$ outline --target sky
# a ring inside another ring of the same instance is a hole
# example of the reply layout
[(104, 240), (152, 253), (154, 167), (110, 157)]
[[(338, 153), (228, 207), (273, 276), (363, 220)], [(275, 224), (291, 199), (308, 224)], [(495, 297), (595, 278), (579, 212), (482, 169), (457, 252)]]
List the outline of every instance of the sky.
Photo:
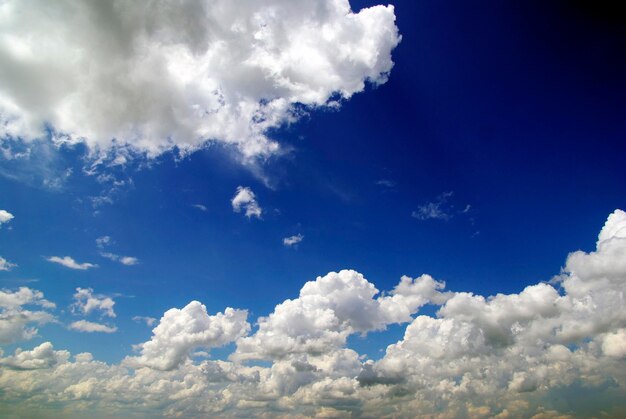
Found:
[(626, 24), (618, 7), (587, 2), (395, 1), (302, 0), (157, 2), (0, 1), (0, 417), (501, 417), (569, 418), (626, 416), (626, 306), (626, 152)]

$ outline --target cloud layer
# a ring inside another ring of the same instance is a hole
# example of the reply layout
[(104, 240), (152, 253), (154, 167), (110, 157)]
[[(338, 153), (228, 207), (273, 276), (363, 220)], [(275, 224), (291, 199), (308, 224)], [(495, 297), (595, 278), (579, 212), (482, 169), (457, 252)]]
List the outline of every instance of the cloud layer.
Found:
[[(0, 358), (4, 370), (0, 374), (0, 401), (9, 413), (72, 417), (100, 411), (106, 417), (146, 416), (221, 417), (480, 417), (515, 418), (625, 417), (626, 371), (623, 367), (626, 356), (626, 213), (619, 210), (610, 215), (599, 235), (595, 251), (570, 253), (562, 270), (553, 280), (528, 286), (519, 293), (486, 297), (468, 292), (444, 291), (445, 284), (425, 274), (415, 279), (405, 276), (389, 293), (381, 293), (360, 273), (349, 270), (329, 273), (304, 284), (297, 298), (285, 300), (251, 329), (245, 311), (228, 308), (222, 313), (208, 314), (205, 306), (195, 300), (182, 309), (171, 309), (163, 315), (150, 340), (136, 346), (139, 355), (127, 357), (121, 365), (108, 365), (94, 360), (89, 353), (72, 355), (47, 343)], [(403, 338), (389, 345), (381, 359), (370, 359), (347, 347), (348, 336), (382, 330), (393, 323), (408, 323)], [(0, 292), (0, 303), (5, 310), (18, 309), (28, 303), (50, 305), (40, 294), (26, 288), (14, 293)], [(194, 360), (194, 349), (208, 350), (231, 342), (236, 347), (228, 360)], [(427, 303), (439, 308), (434, 316), (414, 314)]]
[(384, 83), (392, 67), (391, 52), (400, 40), (396, 26), (393, 6), (376, 6), (353, 13), (347, 0), (301, 0), (285, 2), (281, 0), (232, 2), (228, 0), (183, 2), (173, 0), (145, 3), (120, 1), (100, 2), (65, 0), (52, 4), (42, 0), (9, 0), (0, 6), (0, 135), (29, 140), (43, 137), (47, 128), (51, 126), (58, 141), (85, 142), (92, 151), (116, 149), (129, 145), (133, 149), (153, 156), (174, 147), (184, 150), (193, 150), (211, 140), (236, 146), (245, 157), (272, 154), (279, 146), (266, 136), (266, 130), (297, 119), (303, 110), (297, 103), (309, 108), (337, 105), (340, 98), (348, 98), (364, 89), (365, 82)]

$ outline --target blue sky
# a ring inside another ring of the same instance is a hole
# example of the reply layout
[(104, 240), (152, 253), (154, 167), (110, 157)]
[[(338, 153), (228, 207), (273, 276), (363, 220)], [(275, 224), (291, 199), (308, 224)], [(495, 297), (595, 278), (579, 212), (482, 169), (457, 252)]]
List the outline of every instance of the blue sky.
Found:
[[(111, 124), (122, 117), (109, 114), (110, 107), (133, 107), (132, 97), (92, 97), (82, 105), (102, 108), (76, 115), (74, 124), (44, 107), (65, 106), (65, 96), (42, 89), (30, 102), (15, 92), (15, 76), (0, 82), (0, 113), (5, 127), (0, 165), (0, 207), (15, 217), (0, 226), (0, 256), (17, 266), (0, 272), (0, 288), (11, 293), (21, 286), (40, 291), (55, 305), (54, 320), (40, 325), (35, 336), (3, 345), (4, 356), (51, 341), (55, 349), (91, 353), (95, 359), (114, 365), (133, 355), (132, 345), (152, 340), (154, 327), (166, 311), (199, 300), (211, 316), (230, 307), (245, 309), (254, 334), (258, 317), (270, 315), (282, 301), (297, 298), (305, 282), (346, 268), (359, 272), (380, 291), (390, 292), (404, 274), (416, 278), (425, 273), (446, 284), (446, 290), (486, 296), (520, 293), (527, 286), (551, 280), (569, 263), (568, 254), (579, 249), (594, 254), (597, 235), (613, 210), (626, 207), (624, 151), (626, 98), (624, 28), (611, 9), (593, 9), (583, 3), (433, 2), (396, 1), (392, 12), (401, 41), (394, 37), (388, 10), (365, 22), (360, 36), (375, 39), (380, 61), (357, 65), (358, 55), (332, 66), (355, 65), (336, 76), (344, 85), (321, 82), (307, 94), (327, 89), (321, 98), (291, 92), (292, 120), (281, 111), (262, 109), (264, 119), (279, 118), (277, 124), (243, 123), (253, 132), (207, 128), (215, 140), (188, 145), (187, 132), (175, 124), (154, 127), (151, 118), (167, 119), (154, 110), (147, 117), (131, 108), (125, 112), (140, 138), (122, 137)], [(404, 338), (407, 321), (389, 323), (362, 336), (353, 328), (346, 346), (374, 361), (384, 358), (387, 346)], [(97, 301), (114, 300), (115, 318), (100, 307), (86, 313), (74, 296), (77, 288), (91, 288)], [(233, 201), (239, 186), (252, 191), (261, 216), (234, 211)], [(251, 75), (232, 81), (228, 72), (219, 76), (227, 102), (256, 80)], [(227, 360), (238, 344), (234, 337), (221, 348), (198, 344), (189, 350), (207, 350), (213, 359)], [(11, 117), (44, 123), (43, 135), (6, 128)], [(116, 328), (115, 333), (81, 332), (68, 326), (82, 319)], [(33, 12), (25, 19), (38, 19), (61, 28), (82, 24)], [(51, 82), (34, 63), (24, 82), (49, 87)], [(54, 255), (97, 266), (86, 269), (73, 269), (48, 261)], [(437, 318), (442, 302), (431, 301), (418, 312)], [(178, 12), (170, 12), (155, 23), (176, 29)], [(600, 332), (622, 336), (625, 324), (622, 318)], [(119, 134), (113, 147), (101, 129), (102, 124)], [(136, 83), (123, 73), (101, 76), (122, 83)], [(584, 407), (567, 406), (562, 413), (583, 417)], [(21, 22), (5, 26), (3, 35), (18, 35)], [(354, 13), (378, 3), (351, 1)], [(289, 12), (295, 26), (309, 9)], [(137, 315), (156, 319), (152, 327), (132, 319)], [(619, 377), (613, 377), (616, 395), (625, 392)], [(8, 75), (11, 48), (2, 48)], [(284, 245), (283, 238), (301, 237), (298, 244)], [(528, 412), (547, 404), (543, 401), (531, 403)], [(58, 67), (68, 80), (81, 78)], [(97, 245), (97, 238), (110, 237), (108, 244)], [(366, 25), (385, 27), (392, 32), (380, 32)], [(586, 340), (605, 339), (604, 335), (588, 335)], [(353, 88), (353, 77), (366, 86)], [(347, 40), (344, 48), (362, 47)], [(281, 149), (277, 152), (267, 145), (268, 140)], [(261, 152), (248, 151), (260, 143)], [(30, 157), (17, 156), (27, 149)]]

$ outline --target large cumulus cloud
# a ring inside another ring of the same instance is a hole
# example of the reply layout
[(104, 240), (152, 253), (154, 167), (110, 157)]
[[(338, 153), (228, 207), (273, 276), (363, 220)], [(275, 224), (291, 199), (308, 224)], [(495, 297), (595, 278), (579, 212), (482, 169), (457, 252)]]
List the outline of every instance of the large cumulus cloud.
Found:
[(432, 299), (446, 298), (437, 291), (445, 286), (426, 275), (414, 280), (408, 277), (403, 277), (400, 283), (389, 295), (375, 297), (378, 293), (377, 289), (358, 272), (350, 270), (344, 270), (337, 273), (333, 272), (306, 283), (301, 290), (299, 298), (285, 301), (277, 306), (269, 316), (260, 318), (258, 331), (254, 335), (238, 339), (237, 350), (231, 358), (239, 360), (248, 359), (275, 359), (298, 353), (320, 354), (345, 345), (346, 338), (351, 334), (384, 329), (387, 324), (406, 322), (411, 319), (410, 315)]
[[(94, 361), (89, 353), (72, 356), (45, 343), (29, 351), (19, 350), (0, 359), (0, 401), (9, 413), (84, 417), (85, 412), (101, 412), (106, 416), (258, 417), (485, 417), (514, 418), (625, 417), (626, 307), (623, 300), (626, 289), (626, 213), (618, 210), (611, 214), (600, 234), (595, 252), (572, 252), (555, 280), (528, 286), (518, 294), (482, 296), (467, 292), (445, 292), (443, 284), (426, 275), (413, 279), (405, 276), (391, 292), (379, 294), (375, 286), (356, 271), (333, 272), (306, 283), (297, 298), (280, 303), (269, 316), (260, 318), (252, 334), (244, 313), (233, 309), (211, 316), (199, 302), (166, 312), (150, 341), (139, 345), (140, 354), (117, 366)], [(383, 329), (390, 323), (408, 322), (403, 339), (389, 345), (380, 360), (370, 359), (347, 347), (347, 335)], [(190, 355), (194, 347), (210, 348), (233, 341), (237, 344), (230, 360), (194, 360)], [(413, 315), (428, 302), (440, 307), (435, 316)]]
[(197, 347), (202, 347), (208, 349), (224, 345), (247, 333), (250, 327), (247, 321), (247, 311), (228, 308), (222, 313), (211, 316), (206, 312), (206, 307), (197, 301), (193, 301), (181, 309), (170, 309), (164, 314), (159, 323), (153, 330), (153, 335), (150, 341), (138, 345), (141, 354), (136, 357), (128, 357), (125, 361), (126, 365), (137, 366), (147, 366), (157, 369), (170, 370), (181, 364), (186, 358), (191, 350)]
[(126, 144), (139, 151), (154, 155), (176, 146), (183, 150), (192, 150), (211, 140), (235, 145), (246, 157), (270, 154), (278, 150), (278, 145), (266, 136), (266, 130), (297, 119), (302, 110), (296, 104), (311, 108), (336, 105), (339, 98), (348, 98), (364, 89), (365, 82), (384, 83), (392, 67), (391, 52), (400, 40), (396, 26), (393, 6), (377, 6), (353, 12), (347, 0), (268, 0), (260, 1), (200, 0), (184, 2), (168, 0), (142, 2), (124, 1), (63, 0), (52, 3), (42, 0), (8, 0), (0, 4), (0, 135), (29, 140), (45, 136), (45, 129), (52, 128), (58, 141), (84, 141), (93, 150), (109, 150)]

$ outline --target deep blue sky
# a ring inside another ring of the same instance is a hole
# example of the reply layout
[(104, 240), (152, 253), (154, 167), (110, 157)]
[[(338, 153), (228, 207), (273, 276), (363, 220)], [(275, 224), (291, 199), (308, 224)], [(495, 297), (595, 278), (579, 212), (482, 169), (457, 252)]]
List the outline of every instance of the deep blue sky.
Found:
[[(267, 314), (285, 298), (295, 298), (304, 282), (333, 270), (352, 268), (362, 273), (381, 290), (390, 290), (403, 274), (415, 277), (425, 272), (447, 282), (449, 289), (484, 294), (515, 292), (558, 273), (569, 251), (594, 248), (597, 233), (611, 210), (625, 207), (626, 68), (625, 33), (608, 10), (590, 10), (583, 3), (497, 2), (394, 2), (402, 41), (393, 53), (394, 66), (388, 83), (354, 96), (337, 111), (315, 111), (297, 123), (271, 134), (294, 150), (287, 156), (272, 158), (260, 166), (271, 187), (221, 148), (213, 146), (177, 162), (167, 154), (150, 168), (125, 172), (134, 182), (95, 214), (87, 198), (100, 192), (94, 180), (76, 170), (61, 190), (52, 190), (0, 176), (0, 207), (16, 215), (11, 228), (0, 231), (0, 254), (20, 267), (0, 274), (1, 287), (15, 287), (27, 279), (65, 310), (75, 287), (92, 287), (98, 293), (123, 295), (116, 298), (118, 334), (112, 345), (110, 335), (80, 335), (50, 323), (32, 344), (45, 340), (63, 343), (74, 352), (89, 351), (105, 361), (117, 361), (129, 352), (130, 344), (148, 340), (151, 330), (130, 320), (135, 315), (158, 317), (166, 310), (199, 299), (212, 314), (229, 306), (251, 309), (251, 319)], [(230, 201), (238, 185), (251, 186), (265, 212), (263, 220), (248, 219), (232, 211)], [(116, 240), (110, 251), (139, 257), (140, 265), (126, 267), (99, 257), (95, 239), (106, 234)], [(447, 206), (451, 219), (418, 220), (411, 212), (452, 190)], [(44, 260), (50, 255), (70, 255), (78, 261), (97, 263), (100, 267), (87, 271), (72, 271)], [(305, 237), (296, 249), (282, 246), (282, 238), (299, 233)], [(368, 343), (353, 339), (371, 352), (392, 340), (383, 336)], [(81, 150), (64, 150), (60, 161), (81, 168), (75, 158)], [(351, 2), (354, 10), (376, 2)], [(207, 206), (206, 213), (193, 207), (194, 203)], [(378, 184), (383, 179), (393, 186)]]

